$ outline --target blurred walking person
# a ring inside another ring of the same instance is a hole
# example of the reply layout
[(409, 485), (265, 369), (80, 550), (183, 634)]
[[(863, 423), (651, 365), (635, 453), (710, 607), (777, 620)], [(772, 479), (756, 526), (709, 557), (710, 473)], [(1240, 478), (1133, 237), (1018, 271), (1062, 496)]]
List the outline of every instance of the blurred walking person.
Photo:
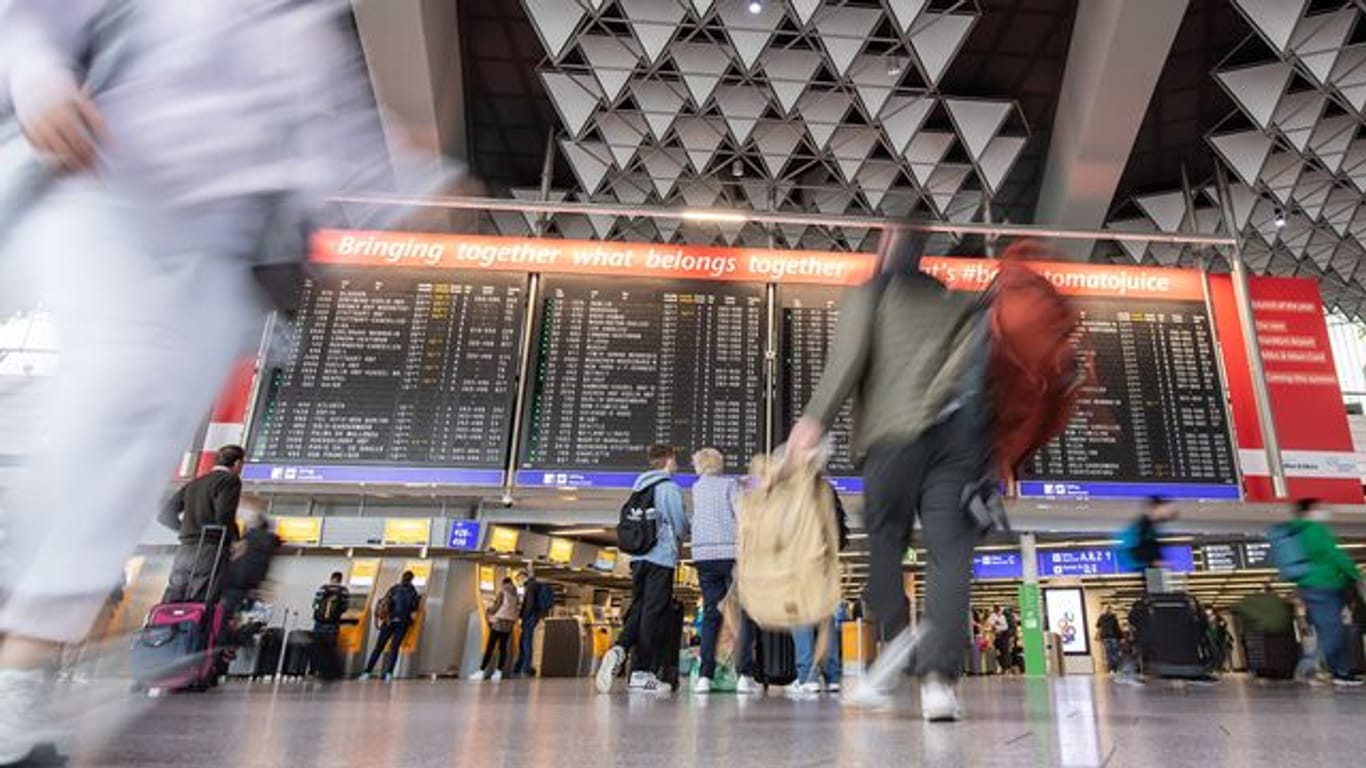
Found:
[[(855, 448), (864, 454), (865, 521), (871, 555), (867, 596), (887, 646), (858, 691), (844, 701), (859, 706), (884, 706), (906, 663), (921, 678), (922, 712), (927, 721), (956, 720), (960, 712), (954, 688), (962, 670), (962, 638), (968, 634), (970, 561), (979, 529), (964, 507), (965, 490), (980, 481), (986, 464), (983, 391), (986, 351), (976, 297), (954, 293), (918, 268), (927, 234), (900, 227), (885, 229), (881, 245), (882, 275), (845, 295), (826, 367), (817, 389), (788, 438), (789, 449), (802, 454), (813, 451), (848, 397), (855, 397)], [(918, 642), (909, 631), (909, 609), (900, 566), (918, 516), (929, 557), (925, 620)]]
[(39, 418), (44, 437), (3, 509), (4, 551), (0, 557), (0, 764), (22, 761), (53, 723), (44, 714), (46, 668), (62, 644), (81, 639), (156, 509), (157, 501), (188, 439), (261, 319), (252, 265), (302, 254), (304, 223), (327, 193), (378, 185), (390, 160), (356, 45), (340, 35), (349, 5), (329, 0), (221, 0), (186, 3), (133, 0), (0, 0), (0, 234), (0, 305), (46, 308), (61, 338), (61, 366)]
[[(1339, 545), (1332, 531), (1325, 523), (1331, 518), (1331, 512), (1316, 499), (1303, 499), (1295, 503), (1293, 520), (1274, 527), (1271, 532), (1272, 557), (1283, 578), (1296, 584), (1317, 642), (1317, 651), (1327, 661), (1335, 687), (1358, 687), (1363, 685), (1363, 679), (1352, 666), (1346, 644), (1349, 640), (1349, 629), (1344, 625), (1343, 615), (1347, 604), (1344, 596), (1345, 590), (1358, 589), (1362, 576), (1355, 562)], [(1359, 634), (1351, 632), (1353, 642), (1360, 642)]]

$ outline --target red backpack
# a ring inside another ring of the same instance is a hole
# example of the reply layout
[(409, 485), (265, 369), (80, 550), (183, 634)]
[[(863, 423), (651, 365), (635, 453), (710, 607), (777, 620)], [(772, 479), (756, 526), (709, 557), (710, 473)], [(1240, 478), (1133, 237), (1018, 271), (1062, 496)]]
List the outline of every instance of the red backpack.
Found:
[(994, 421), (994, 453), (1000, 478), (1008, 483), (1014, 479), (1016, 469), (1038, 449), (1065, 429), (1087, 376), (1078, 347), (1080, 311), (1045, 278), (1021, 262), (1048, 255), (1044, 246), (1032, 240), (1015, 241), (1000, 255), (1000, 269), (989, 290), (991, 305), (989, 316), (990, 350), (988, 374), (993, 393)]

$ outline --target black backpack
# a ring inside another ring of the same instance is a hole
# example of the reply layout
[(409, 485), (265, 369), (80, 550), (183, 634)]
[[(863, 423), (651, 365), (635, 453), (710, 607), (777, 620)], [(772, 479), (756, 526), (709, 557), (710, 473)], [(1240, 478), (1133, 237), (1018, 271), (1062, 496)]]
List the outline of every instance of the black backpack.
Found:
[(336, 624), (340, 623), (348, 607), (347, 595), (339, 588), (324, 587), (318, 594), (314, 603), (314, 619), (316, 623), (325, 624)]
[(655, 507), (655, 498), (654, 489), (667, 480), (659, 480), (633, 492), (621, 509), (616, 532), (619, 550), (629, 555), (642, 555), (650, 551), (656, 544), (658, 537), (658, 516)]

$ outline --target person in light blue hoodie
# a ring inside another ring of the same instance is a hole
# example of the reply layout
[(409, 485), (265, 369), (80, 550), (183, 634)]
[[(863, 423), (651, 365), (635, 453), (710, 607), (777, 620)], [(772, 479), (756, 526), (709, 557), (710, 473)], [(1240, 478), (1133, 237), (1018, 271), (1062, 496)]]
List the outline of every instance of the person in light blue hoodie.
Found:
[(648, 470), (635, 480), (633, 493), (649, 489), (653, 495), (652, 505), (657, 515), (657, 535), (654, 547), (631, 561), (632, 597), (618, 641), (604, 657), (596, 679), (598, 691), (608, 693), (629, 651), (632, 655), (632, 671), (629, 681), (630, 691), (668, 693), (673, 690), (670, 684), (659, 679), (658, 671), (678, 649), (670, 646), (666, 632), (669, 609), (673, 601), (673, 585), (683, 540), (689, 532), (682, 488), (672, 479), (677, 467), (676, 451), (672, 446), (657, 444), (647, 448)]

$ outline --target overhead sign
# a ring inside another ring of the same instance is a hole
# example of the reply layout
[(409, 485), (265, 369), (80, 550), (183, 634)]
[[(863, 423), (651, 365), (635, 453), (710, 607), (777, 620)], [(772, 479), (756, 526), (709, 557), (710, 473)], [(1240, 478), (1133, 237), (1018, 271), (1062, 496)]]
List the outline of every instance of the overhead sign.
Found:
[(387, 546), (425, 546), (430, 542), (431, 518), (386, 518), (384, 522), (383, 543)]
[(449, 549), (461, 551), (469, 551), (476, 550), (479, 544), (481, 527), (479, 521), (463, 520), (452, 520), (448, 544)]
[(1250, 569), (1265, 569), (1274, 567), (1271, 558), (1269, 542), (1254, 542), (1242, 544), (1242, 554), (1244, 567)]
[(275, 533), (283, 543), (299, 545), (317, 545), (321, 542), (323, 518), (319, 517), (274, 517)]
[(487, 549), (491, 551), (507, 554), (516, 554), (519, 540), (519, 533), (517, 529), (500, 526), (492, 526)]
[(593, 568), (597, 570), (610, 573), (615, 570), (617, 561), (618, 554), (616, 550), (608, 549), (599, 549), (594, 563)]
[(1240, 547), (1234, 544), (1210, 544), (1203, 547), (1205, 570), (1214, 572), (1231, 571), (1244, 567)]
[(1089, 651), (1089, 642), (1083, 590), (1079, 588), (1053, 588), (1043, 590), (1047, 631), (1060, 636), (1063, 653), (1070, 655), (1086, 655)]
[(573, 560), (574, 544), (572, 539), (556, 538), (551, 538), (550, 546), (548, 556), (548, 560), (552, 563), (567, 565)]
[(1011, 552), (981, 552), (973, 554), (973, 577), (977, 579), (1017, 579), (1023, 577), (1023, 559), (1018, 551)]
[[(1108, 547), (1090, 547), (1040, 550), (1038, 556), (1038, 569), (1040, 577), (1071, 577), (1124, 574), (1119, 566), (1119, 561), (1113, 549)], [(1170, 545), (1161, 547), (1161, 556), (1165, 567), (1173, 572), (1188, 573), (1194, 570), (1194, 560), (1191, 546)]]
[(368, 591), (374, 587), (380, 567), (380, 560), (374, 558), (354, 559), (351, 565), (350, 576), (348, 580), (348, 587), (354, 590)]

